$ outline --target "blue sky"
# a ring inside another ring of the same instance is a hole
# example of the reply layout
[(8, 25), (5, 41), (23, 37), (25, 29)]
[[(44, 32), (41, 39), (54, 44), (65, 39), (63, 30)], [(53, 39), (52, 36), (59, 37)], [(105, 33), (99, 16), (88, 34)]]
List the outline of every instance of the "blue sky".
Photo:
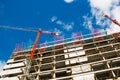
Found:
[[(116, 14), (119, 13), (120, 13), (120, 1), (118, 0), (0, 0), (0, 26), (20, 27), (24, 28), (33, 29), (37, 29), (41, 28), (42, 30), (51, 31), (57, 31), (66, 38), (71, 36), (73, 32), (77, 32), (81, 31), (83, 34), (87, 34), (90, 33), (90, 30), (96, 28), (100, 29), (101, 30), (106, 30), (109, 32), (114, 32), (119, 30), (118, 26), (114, 31), (113, 28), (111, 26), (117, 27), (113, 24), (112, 23), (101, 16), (104, 13), (106, 13), (112, 17), (117, 19), (120, 20), (118, 17), (120, 17), (120, 14)], [(0, 28), (0, 54), (1, 52), (0, 59), (2, 62), (7, 61), (12, 53), (13, 49), (14, 50), (16, 43), (28, 43), (29, 39), (30, 40), (34, 41), (37, 33), (20, 31), (15, 30), (5, 29)], [(47, 41), (51, 41), (55, 38), (49, 35), (41, 35), (39, 43), (41, 43)], [(118, 11), (117, 13), (115, 12)]]
[[(82, 16), (87, 15), (90, 11), (90, 7), (85, 5), (89, 5), (87, 1), (85, 0), (80, 0), (69, 3), (64, 2), (64, 0), (26, 0), (0, 0), (0, 25), (4, 25), (14, 27), (19, 27), (37, 29), (41, 28), (41, 29), (49, 31), (60, 31), (61, 35), (63, 35), (66, 37), (71, 37), (72, 32), (77, 32), (84, 29), (82, 26), (83, 19)], [(26, 44), (29, 40), (30, 38), (33, 42), (36, 36), (36, 33), (20, 31), (5, 29), (0, 29), (0, 34), (1, 38), (0, 45), (1, 43), (0, 50), (0, 54), (1, 52), (0, 58), (1, 60), (5, 60), (6, 61), (8, 59), (12, 52), (15, 47), (16, 43), (20, 43), (25, 42)], [(49, 35), (42, 35), (40, 39), (40, 42), (48, 41), (50, 40), (48, 39), (53, 37)], [(72, 26), (68, 28), (69, 29), (62, 27), (66, 25), (67, 28), (69, 25), (73, 25)], [(56, 23), (58, 20), (62, 22), (62, 25)], [(50, 21), (55, 18), (56, 20), (54, 21)], [(85, 8), (87, 9), (84, 9)]]

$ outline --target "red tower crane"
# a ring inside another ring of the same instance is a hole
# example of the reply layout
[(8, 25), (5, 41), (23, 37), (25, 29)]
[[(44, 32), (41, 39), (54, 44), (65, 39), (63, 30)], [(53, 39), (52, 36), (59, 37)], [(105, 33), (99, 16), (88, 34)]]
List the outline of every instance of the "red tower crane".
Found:
[(111, 21), (115, 24), (119, 26), (120, 28), (120, 23), (115, 19), (110, 18), (108, 15), (104, 14), (102, 15)]
[(31, 50), (30, 57), (31, 59), (34, 58), (34, 55), (36, 47), (38, 43), (38, 41), (39, 39), (41, 34), (49, 34), (55, 36), (59, 35), (58, 34), (57, 32), (50, 32), (39, 30), (38, 29), (38, 33), (35, 41), (33, 46)]
[(34, 32), (38, 32), (33, 46), (31, 50), (30, 57), (31, 59), (35, 57), (34, 56), (35, 50), (39, 40), (41, 34), (49, 34), (55, 36), (59, 35), (58, 32), (51, 32), (39, 30), (28, 29), (15, 27), (5, 26), (0, 26), (0, 28), (5, 28), (10, 29), (23, 31)]

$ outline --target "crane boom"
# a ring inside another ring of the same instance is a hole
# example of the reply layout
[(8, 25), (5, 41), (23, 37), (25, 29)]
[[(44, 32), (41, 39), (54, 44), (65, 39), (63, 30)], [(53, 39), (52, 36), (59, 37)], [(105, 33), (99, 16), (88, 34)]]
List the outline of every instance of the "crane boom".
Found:
[(104, 14), (102, 15), (111, 21), (115, 24), (119, 26), (120, 28), (120, 23), (115, 19), (110, 18), (108, 15)]
[(29, 29), (21, 28), (17, 27), (5, 26), (0, 25), (0, 28), (10, 29), (15, 30), (25, 31), (32, 32), (38, 32), (38, 30)]

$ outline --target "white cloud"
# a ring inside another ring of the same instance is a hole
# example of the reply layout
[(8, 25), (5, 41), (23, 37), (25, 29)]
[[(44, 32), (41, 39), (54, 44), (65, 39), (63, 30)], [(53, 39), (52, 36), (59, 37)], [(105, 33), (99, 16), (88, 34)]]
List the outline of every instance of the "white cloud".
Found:
[(83, 26), (85, 26), (87, 28), (91, 30), (93, 29), (92, 22), (92, 17), (84, 16), (83, 15), (84, 21)]
[(2, 71), (4, 66), (5, 66), (6, 63), (4, 61), (0, 61), (0, 73)]
[(57, 18), (58, 17), (54, 16), (51, 18), (51, 22), (53, 22), (57, 20)]
[(59, 20), (55, 22), (57, 23), (55, 24), (57, 24), (63, 27), (64, 30), (69, 31), (73, 29), (74, 23), (75, 22), (65, 23), (60, 20)]
[(119, 27), (115, 24), (112, 23), (111, 25), (111, 21), (108, 20), (103, 17), (102, 14), (104, 13), (115, 19), (117, 19), (120, 23), (120, 7), (119, 3), (120, 5), (120, 0), (88, 0), (90, 4), (91, 8), (91, 12), (93, 17), (95, 17), (96, 21), (96, 24), (102, 26), (103, 28), (106, 24), (108, 27), (106, 30), (107, 30), (109, 34), (109, 31), (111, 33), (120, 31), (120, 27)]
[[(67, 22), (67, 23), (60, 20), (55, 16), (54, 15), (51, 19), (51, 22), (53, 22), (62, 27), (64, 30), (69, 31), (73, 29), (74, 23), (75, 22)], [(57, 28), (54, 29), (57, 30)]]
[(68, 31), (72, 30), (74, 25), (73, 21), (72, 23), (66, 24), (63, 25), (63, 28)]
[(62, 25), (63, 23), (63, 22), (59, 20), (55, 22), (57, 23), (55, 24)]
[(92, 7), (95, 8), (99, 8), (101, 10), (108, 10), (110, 8), (112, 1), (112, 0), (107, 1), (109, 0), (89, 0)]
[(75, 1), (73, 0), (64, 0), (64, 2), (69, 3), (71, 3)]
[(62, 34), (62, 31), (58, 30), (60, 29), (54, 28), (54, 31), (59, 33), (59, 35)]

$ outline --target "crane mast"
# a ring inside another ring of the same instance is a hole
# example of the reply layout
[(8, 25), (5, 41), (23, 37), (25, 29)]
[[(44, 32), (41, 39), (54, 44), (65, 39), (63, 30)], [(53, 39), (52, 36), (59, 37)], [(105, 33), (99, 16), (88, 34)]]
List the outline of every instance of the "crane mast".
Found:
[(38, 31), (36, 38), (36, 39), (33, 46), (31, 50), (30, 57), (31, 59), (34, 58), (34, 55), (36, 47), (38, 43), (38, 41), (40, 37), (41, 34), (49, 34), (55, 36), (59, 35), (58, 34), (57, 32), (51, 32), (39, 30)]
[(37, 34), (36, 39), (33, 46), (31, 50), (30, 57), (31, 59), (34, 58), (34, 55), (36, 47), (38, 43), (38, 41), (40, 37), (42, 31), (39, 30)]

